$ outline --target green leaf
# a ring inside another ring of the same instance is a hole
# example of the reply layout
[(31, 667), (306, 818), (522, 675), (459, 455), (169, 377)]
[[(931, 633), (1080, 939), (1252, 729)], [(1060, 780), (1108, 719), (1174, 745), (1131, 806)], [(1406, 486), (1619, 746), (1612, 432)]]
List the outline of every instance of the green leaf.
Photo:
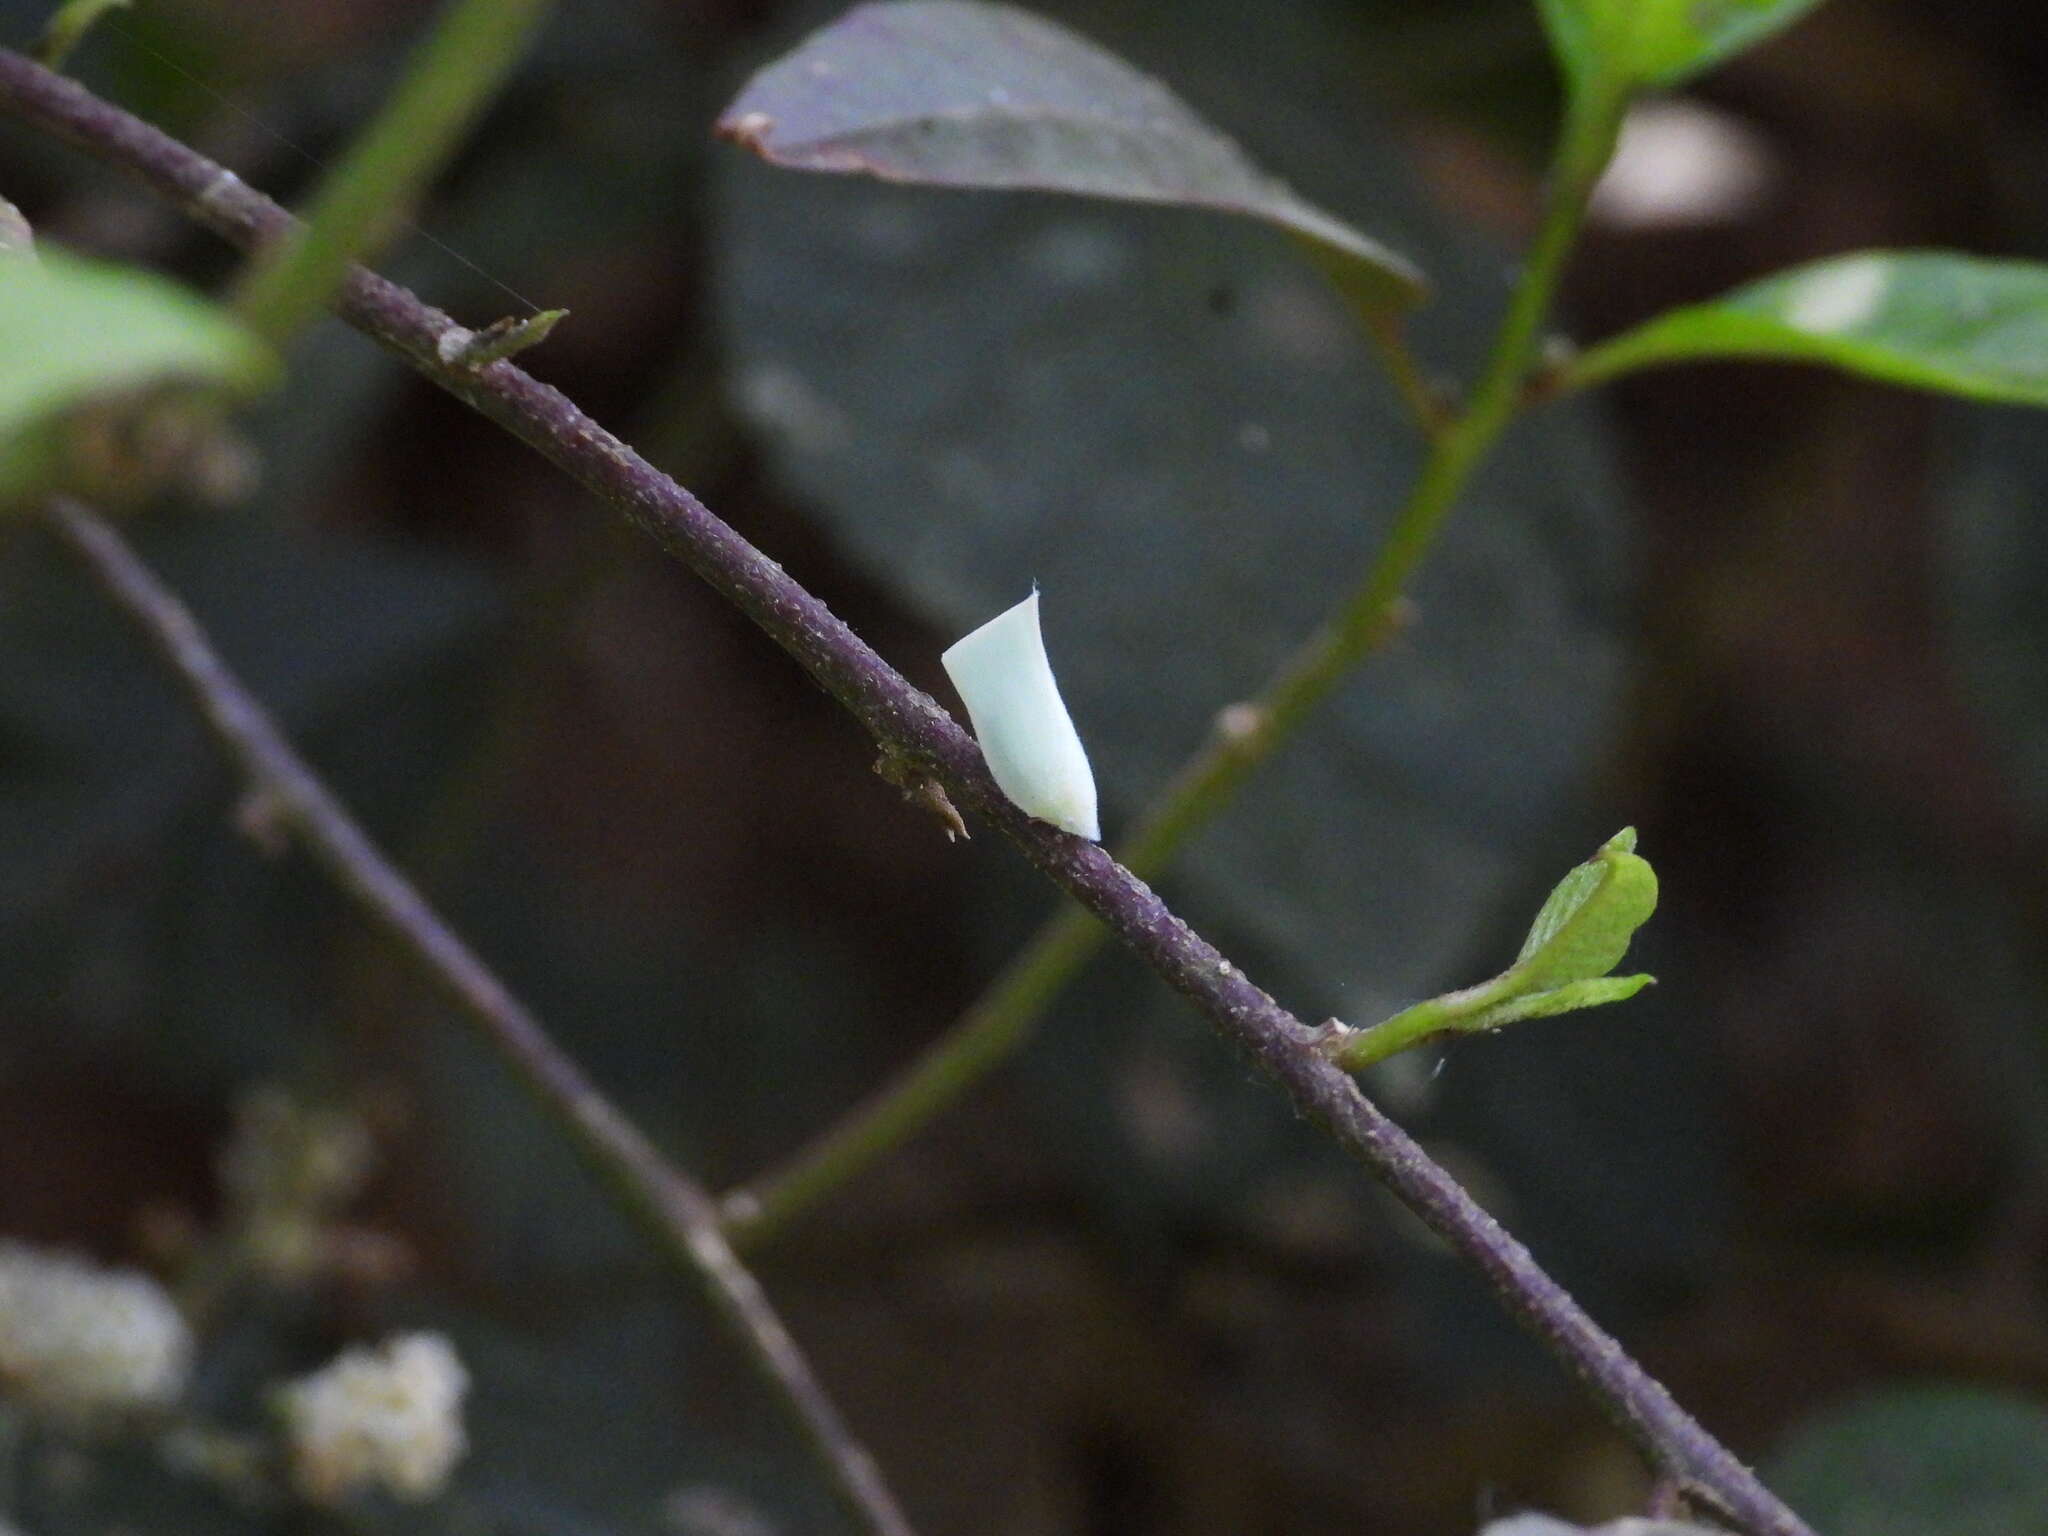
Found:
[(1546, 899), (1509, 973), (1517, 995), (1607, 975), (1622, 959), (1636, 930), (1653, 912), (1657, 897), (1657, 879), (1650, 865), (1635, 853), (1636, 834), (1626, 827), (1597, 852), (1593, 859), (1572, 869)]
[(1481, 1032), (1528, 1019), (1549, 1017), (1586, 1008), (1627, 1000), (1655, 981), (1648, 973), (1623, 977), (1600, 977), (1575, 981), (1553, 989), (1528, 993), (1484, 1010), (1459, 1026), (1462, 1031)]
[(1610, 61), (1602, 40), (1610, 6), (1603, 0), (1538, 0), (1538, 9), (1553, 50), (1568, 81), (1578, 90), (1604, 77)]
[(1767, 1470), (1769, 1484), (1828, 1536), (2001, 1536), (2040, 1530), (2048, 1499), (2048, 1410), (2014, 1395), (1959, 1387), (1916, 1387), (1871, 1396), (1805, 1423)]
[(1363, 1032), (1335, 1035), (1330, 1046), (1333, 1059), (1348, 1070), (1358, 1070), (1440, 1034), (1483, 1032), (1525, 1019), (1550, 1016), (1627, 999), (1655, 980), (1652, 976), (1607, 977), (1625, 954), (1635, 932), (1655, 909), (1658, 886), (1652, 867), (1637, 854), (1634, 828), (1624, 828), (1599, 849), (1593, 858), (1570, 871), (1544, 902), (1513, 966), (1492, 980), (1418, 1003)]
[(1259, 170), (1239, 147), (1158, 82), (1053, 22), (1006, 6), (955, 0), (897, 0), (860, 6), (757, 74), (722, 115), (717, 131), (780, 166), (958, 188), (1033, 190), (1219, 210), (1271, 223), (1343, 261), (1353, 291), (1382, 309), (1413, 305), (1427, 293), (1425, 281), (1413, 265)]
[(276, 364), (268, 351), (216, 306), (165, 279), (141, 270), (88, 260), (44, 246), (37, 260), (0, 260), (0, 418), (0, 505), (38, 494), (63, 469), (58, 419), (75, 407), (94, 398), (175, 383), (232, 391), (253, 390), (271, 379)]
[(1640, 88), (1670, 88), (1720, 63), (1788, 25), (1818, 4), (1820, 0), (1537, 0), (1551, 43), (1576, 91), (1603, 90), (1626, 93)]
[(1586, 352), (1565, 373), (1566, 388), (1582, 387), (1645, 367), (1735, 357), (1823, 363), (1878, 380), (1990, 401), (2048, 406), (2048, 265), (1947, 253), (1871, 251), (1824, 260), (1771, 276), (1709, 303), (1673, 310)]

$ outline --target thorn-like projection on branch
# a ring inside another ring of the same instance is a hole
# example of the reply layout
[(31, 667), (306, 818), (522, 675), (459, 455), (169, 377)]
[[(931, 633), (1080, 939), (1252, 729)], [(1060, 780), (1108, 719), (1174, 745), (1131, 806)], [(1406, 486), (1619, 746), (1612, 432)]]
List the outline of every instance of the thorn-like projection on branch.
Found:
[(451, 331), (444, 340), (454, 344), (444, 350), (443, 361), (475, 371), (526, 350), (545, 340), (559, 321), (570, 313), (565, 309), (550, 309), (525, 317), (505, 317), (474, 333)]
[(902, 791), (906, 800), (922, 807), (940, 820), (949, 842), (971, 839), (965, 822), (939, 782), (898, 749), (884, 742), (872, 768), (878, 775)]
[(1011, 800), (1028, 813), (1093, 842), (1100, 839), (1097, 794), (1089, 761), (1057, 688), (1043, 642), (1036, 588), (1027, 598), (970, 633), (943, 653), (942, 662), (967, 708), (975, 733), (996, 783)]
[(1654, 911), (1659, 886), (1651, 866), (1635, 853), (1636, 831), (1627, 827), (1601, 847), (1591, 860), (1572, 869), (1545, 900), (1512, 967), (1492, 980), (1419, 1003), (1370, 1028), (1325, 1033), (1316, 1044), (1346, 1070), (1358, 1070), (1440, 1034), (1484, 1032), (1525, 1019), (1551, 1016), (1630, 998), (1655, 979), (1649, 975), (1609, 976), (1625, 955), (1634, 933)]

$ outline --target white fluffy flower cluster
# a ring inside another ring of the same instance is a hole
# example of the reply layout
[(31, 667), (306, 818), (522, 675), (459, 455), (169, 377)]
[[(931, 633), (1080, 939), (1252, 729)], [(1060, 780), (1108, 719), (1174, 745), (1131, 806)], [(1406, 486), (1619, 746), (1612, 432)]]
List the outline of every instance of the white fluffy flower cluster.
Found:
[(450, 1342), (438, 1333), (416, 1333), (392, 1338), (375, 1348), (351, 1347), (321, 1370), (287, 1385), (279, 1394), (297, 1489), (312, 1502), (330, 1505), (357, 1491), (380, 1486), (402, 1499), (421, 1501), (441, 1491), (466, 1445), (460, 1411), (469, 1378)]
[(125, 1411), (158, 1408), (170, 1404), (183, 1388), (192, 1357), (192, 1334), (171, 1299), (157, 1283), (139, 1272), (103, 1270), (76, 1256), (40, 1250), (22, 1243), (0, 1240), (0, 1389), (38, 1410), (76, 1421), (88, 1421)]

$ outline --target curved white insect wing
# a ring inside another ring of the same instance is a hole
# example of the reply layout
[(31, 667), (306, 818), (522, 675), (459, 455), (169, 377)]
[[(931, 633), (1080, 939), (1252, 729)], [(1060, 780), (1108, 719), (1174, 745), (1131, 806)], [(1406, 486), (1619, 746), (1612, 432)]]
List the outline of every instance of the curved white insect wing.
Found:
[(1029, 597), (968, 634), (944, 652), (941, 661), (964, 702), (995, 782), (1013, 802), (1028, 813), (1090, 840), (1100, 840), (1096, 789), (1087, 756), (1061, 698), (1043, 644), (1036, 588)]

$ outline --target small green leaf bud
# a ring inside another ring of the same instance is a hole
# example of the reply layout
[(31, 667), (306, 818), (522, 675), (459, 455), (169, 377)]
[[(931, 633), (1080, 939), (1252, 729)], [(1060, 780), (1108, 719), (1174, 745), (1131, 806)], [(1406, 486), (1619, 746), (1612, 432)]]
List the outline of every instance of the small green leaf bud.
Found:
[(1650, 865), (1635, 853), (1636, 833), (1626, 827), (1559, 882), (1539, 911), (1513, 966), (1489, 982), (1447, 993), (1410, 1007), (1367, 1030), (1331, 1035), (1327, 1053), (1343, 1068), (1356, 1071), (1439, 1034), (1482, 1032), (1525, 1019), (1551, 1016), (1626, 999), (1654, 981), (1649, 975), (1611, 977), (1637, 930), (1654, 911), (1659, 884)]

